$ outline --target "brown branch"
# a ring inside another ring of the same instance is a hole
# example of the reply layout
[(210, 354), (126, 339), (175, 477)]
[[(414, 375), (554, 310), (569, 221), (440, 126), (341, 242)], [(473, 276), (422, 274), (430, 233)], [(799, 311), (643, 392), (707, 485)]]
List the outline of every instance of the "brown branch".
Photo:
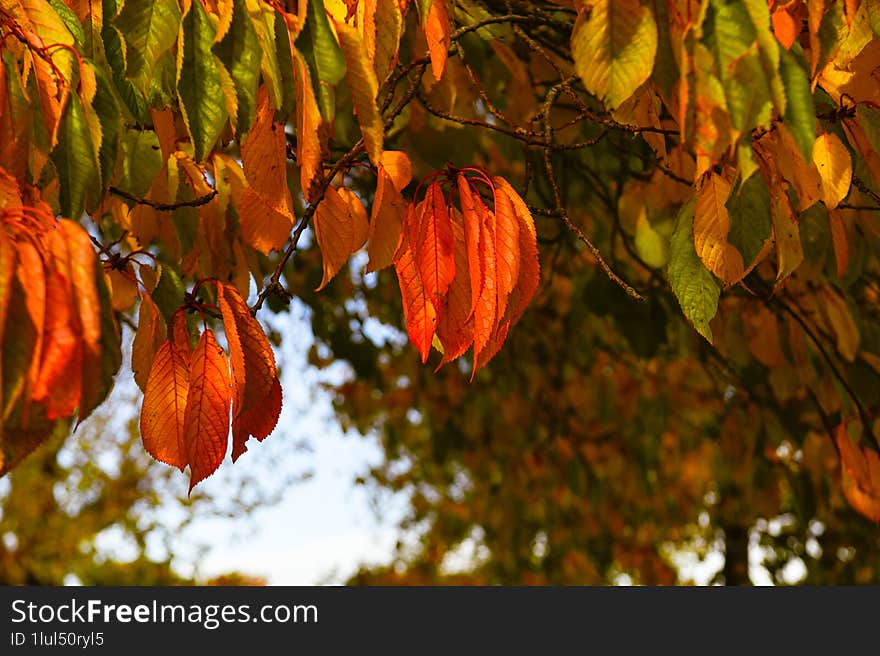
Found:
[(216, 189), (212, 189), (209, 193), (188, 201), (180, 201), (173, 203), (163, 203), (154, 201), (150, 199), (138, 197), (130, 193), (113, 186), (111, 186), (107, 189), (112, 193), (123, 198), (140, 205), (146, 205), (158, 211), (171, 211), (183, 207), (198, 207), (209, 203), (218, 193)]
[(862, 180), (857, 176), (853, 174), (852, 180), (852, 184), (861, 192), (870, 198), (880, 207), (880, 196), (875, 192)]

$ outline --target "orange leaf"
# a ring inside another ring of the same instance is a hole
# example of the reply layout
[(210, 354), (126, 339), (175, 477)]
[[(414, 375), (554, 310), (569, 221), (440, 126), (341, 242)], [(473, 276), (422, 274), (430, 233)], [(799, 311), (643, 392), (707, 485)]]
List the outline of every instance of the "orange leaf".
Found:
[(459, 174), (457, 180), (464, 225), (464, 231), (470, 281), (471, 304), (469, 314), (469, 319), (475, 312), (483, 287), (483, 265), (480, 247), (480, 239), (482, 220), (482, 215), (477, 206), (474, 194), (464, 174)]
[(482, 285), (480, 294), (474, 309), (474, 322), (475, 328), (474, 345), (474, 369), (472, 373), (476, 373), (477, 364), (480, 353), (488, 344), (495, 330), (497, 322), (497, 293), (496, 270), (495, 237), (495, 218), (492, 212), (485, 206), (480, 198), (475, 197), (477, 212), (480, 218), (480, 230), (479, 245), (482, 273)]
[(157, 307), (149, 295), (143, 297), (139, 310), (138, 325), (133, 341), (131, 361), (135, 381), (141, 389), (145, 390), (155, 355), (162, 343), (166, 339), (167, 329), (165, 322)]
[[(12, 243), (8, 238), (4, 229), (0, 227), (0, 346), (4, 345), (4, 336), (7, 310), (12, 292), (12, 283), (15, 270), (15, 251)], [(2, 439), (3, 427), (2, 419), (4, 406), (3, 371), (3, 364), (2, 351), (0, 351), (0, 439)]]
[(317, 242), (322, 254), (323, 278), (316, 291), (322, 290), (339, 271), (348, 259), (351, 253), (351, 246), (355, 229), (355, 221), (351, 214), (351, 209), (335, 187), (327, 187), (323, 198), (317, 207), (313, 219)]
[[(184, 350), (178, 346), (170, 339), (165, 339), (155, 353), (144, 390), (144, 396), (140, 420), (140, 430), (144, 447), (155, 459), (178, 468), (183, 471), (187, 464), (187, 457), (184, 445), (184, 422), (189, 390), (189, 369)], [(146, 305), (141, 305), (142, 313)]]
[(861, 514), (874, 522), (880, 522), (880, 455), (875, 451), (867, 447), (860, 448), (853, 443), (848, 433), (845, 423), (838, 426), (835, 436), (840, 456), (843, 491), (851, 506)]
[(137, 288), (134, 271), (130, 262), (125, 264), (125, 268), (121, 270), (113, 268), (105, 272), (105, 280), (110, 293), (112, 310), (116, 312), (122, 312), (131, 308), (135, 303), (137, 296)]
[(7, 414), (17, 399), (22, 398), (22, 416), (26, 423), (32, 390), (40, 369), (46, 307), (46, 276), (42, 258), (31, 241), (21, 241), (16, 244), (17, 264), (14, 268), (11, 300), (8, 306), (3, 348), (3, 378), (4, 382), (3, 415)]
[(269, 395), (260, 406), (255, 406), (241, 415), (234, 418), (232, 427), (233, 433), (233, 443), (232, 458), (234, 463), (247, 449), (246, 444), (249, 434), (261, 441), (271, 434), (277, 424), (282, 409), (282, 391), (279, 379), (276, 376), (273, 380)]
[(505, 193), (496, 191), (494, 195), (496, 276), (497, 292), (497, 316), (502, 317), (507, 307), (508, 297), (515, 286), (519, 275), (519, 221), (515, 213), (511, 198)]
[(453, 248), (454, 240), (446, 202), (440, 182), (435, 181), (428, 187), (425, 198), (425, 210), (420, 220), (418, 241), (414, 249), (414, 254), (419, 269), (419, 273), (425, 292), (436, 308), (439, 304), (440, 297), (445, 295), (455, 275), (455, 263), (453, 257)]
[[(381, 163), (378, 168), (377, 190), (374, 197), (369, 227), (368, 242), (369, 262), (366, 269), (367, 273), (379, 270), (391, 264), (400, 238), (403, 218), (407, 207), (407, 203), (393, 182), (391, 177)], [(385, 155), (390, 152), (386, 150)]]
[(220, 284), (218, 288), (218, 299), (228, 343), (234, 388), (233, 413), (233, 461), (246, 450), (244, 444), (249, 434), (261, 439), (266, 438), (277, 422), (281, 404), (281, 390), (278, 382), (273, 351), (257, 320), (252, 316), (243, 298), (232, 285)]
[(82, 390), (78, 415), (81, 422), (97, 405), (97, 395), (101, 388), (102, 362), (102, 311), (97, 289), (98, 260), (88, 234), (79, 224), (63, 218), (59, 223), (61, 237), (66, 240), (69, 259), (69, 268), (73, 294), (73, 300), (81, 334), (83, 358), (81, 375), (82, 381)]
[(322, 151), (319, 130), (322, 121), (312, 85), (308, 68), (299, 53), (295, 52), (294, 63), (296, 94), (296, 121), (297, 149), (296, 158), (300, 171), (302, 192), (308, 202), (313, 202), (315, 195), (315, 185), (322, 177)]
[(433, 75), (435, 80), (439, 81), (444, 72), (451, 40), (451, 28), (449, 11), (445, 0), (432, 0), (427, 16), (423, 18), (425, 34), (427, 39)]
[(274, 121), (274, 108), (270, 105), (268, 92), (264, 85), (260, 91), (256, 118), (241, 147), (242, 164), (249, 187), (245, 190), (239, 208), (241, 231), (242, 237), (256, 249), (267, 255), (270, 250), (282, 248), (287, 239), (294, 222), (292, 201), (287, 184), (286, 138), (283, 123)]
[(847, 230), (840, 210), (829, 210), (829, 223), (835, 257), (838, 279), (841, 279), (847, 268), (849, 256), (849, 250), (847, 234)]
[(540, 268), (537, 244), (537, 234), (532, 216), (525, 202), (506, 180), (500, 177), (496, 177), (492, 180), (497, 190), (504, 194), (510, 199), (519, 222), (519, 273), (517, 281), (508, 304), (506, 315), (512, 325), (518, 321), (536, 292), (540, 282)]
[(402, 297), (405, 320), (408, 336), (419, 351), (422, 362), (426, 362), (431, 346), (437, 323), (437, 313), (435, 308), (425, 291), (421, 281), (415, 257), (410, 247), (408, 240), (404, 239), (396, 255), (394, 264), (397, 275)]
[(366, 209), (358, 196), (353, 192), (344, 188), (339, 188), (338, 192), (347, 205), (352, 222), (352, 236), (350, 248), (350, 253), (354, 253), (363, 247), (366, 241), (369, 230), (369, 224), (366, 213)]
[(32, 399), (45, 405), (47, 419), (51, 420), (72, 415), (80, 401), (83, 348), (79, 324), (77, 320), (70, 274), (67, 243), (60, 230), (47, 232), (47, 242), (51, 253), (49, 269), (47, 273), (44, 339), (40, 367), (33, 390)]
[(395, 188), (400, 192), (408, 185), (412, 177), (412, 166), (409, 157), (402, 151), (389, 151), (387, 150), (382, 153), (381, 161), (379, 166), (383, 168), (389, 176)]
[(474, 340), (473, 319), (470, 315), (471, 300), (470, 280), (467, 259), (463, 222), (461, 214), (453, 208), (452, 213), (454, 219), (452, 223), (454, 242), (455, 275), (444, 300), (437, 324), (437, 336), (444, 349), (441, 365), (459, 357), (470, 347)]
[(800, 32), (801, 26), (801, 18), (795, 19), (788, 6), (784, 6), (775, 10), (771, 16), (773, 29), (775, 35), (779, 42), (788, 50), (792, 47)]
[(222, 462), (228, 449), (231, 394), (229, 376), (229, 363), (223, 350), (217, 343), (211, 330), (206, 328), (193, 352), (190, 369), (190, 383), (184, 419), (183, 434), (187, 461), (191, 470), (190, 491), (198, 483), (214, 473)]

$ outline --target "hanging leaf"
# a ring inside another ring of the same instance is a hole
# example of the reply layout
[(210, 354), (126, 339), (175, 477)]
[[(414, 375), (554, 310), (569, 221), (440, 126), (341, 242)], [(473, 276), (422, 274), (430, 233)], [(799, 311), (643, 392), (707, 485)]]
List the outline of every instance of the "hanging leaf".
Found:
[(180, 41), (183, 46), (178, 48), (177, 65), (177, 90), (182, 114), (193, 143), (195, 160), (201, 163), (212, 150), (226, 122), (228, 116), (223, 99), (223, 83), (212, 49), (216, 30), (200, 1), (193, 1), (180, 26)]
[(122, 9), (112, 22), (122, 35), (125, 41), (125, 73), (127, 79), (134, 81), (142, 96), (147, 96), (155, 64), (163, 54), (169, 50), (176, 40), (181, 22), (181, 15), (177, 0), (159, 0), (155, 2), (126, 2), (122, 4)]
[(651, 10), (636, 0), (600, 0), (578, 15), (571, 39), (571, 48), (576, 70), (588, 91), (599, 98), (609, 110), (615, 109), (628, 99), (651, 74), (657, 47), (657, 28)]
[(346, 60), (346, 76), (357, 120), (363, 136), (367, 154), (374, 165), (378, 165), (382, 157), (384, 132), (384, 123), (376, 103), (379, 87), (374, 69), (369, 64), (363, 41), (356, 28), (337, 22), (336, 27), (339, 43)]
[(416, 259), (408, 240), (404, 238), (395, 256), (394, 264), (397, 275), (403, 303), (405, 322), (408, 336), (419, 352), (423, 363), (427, 361), (436, 328), (437, 318), (437, 311), (432, 301), (426, 292), (422, 283)]
[(141, 410), (140, 430), (145, 449), (157, 460), (176, 467), (182, 471), (187, 467), (188, 459), (184, 439), (185, 414), (189, 391), (190, 374), (187, 355), (188, 349), (181, 348), (181, 344), (169, 338), (164, 340), (155, 353), (144, 390), (144, 398)]
[(207, 329), (203, 333), (192, 355), (190, 363), (190, 384), (186, 402), (183, 429), (183, 437), (187, 461), (191, 470), (190, 491), (198, 483), (214, 473), (222, 462), (228, 449), (231, 394), (227, 356), (217, 343), (211, 330)]
[(821, 182), (823, 201), (828, 209), (834, 209), (848, 194), (852, 179), (852, 162), (848, 151), (838, 137), (832, 133), (827, 133), (817, 137), (813, 145), (812, 159), (818, 170)]
[(135, 381), (142, 390), (146, 389), (147, 382), (155, 355), (166, 338), (167, 330), (165, 322), (151, 296), (147, 295), (142, 298), (139, 310), (137, 330), (133, 341), (131, 361)]
[(351, 254), (351, 246), (355, 229), (355, 220), (352, 216), (350, 207), (334, 187), (328, 187), (314, 214), (314, 225), (317, 242), (322, 254), (323, 274), (322, 280), (316, 291), (323, 289), (348, 260)]
[(445, 70), (448, 53), (451, 42), (451, 21), (449, 9), (446, 0), (431, 0), (426, 16), (423, 16), (423, 24), (429, 50), (432, 71), (435, 81), (439, 81), (443, 76)]
[(697, 192), (695, 199), (693, 226), (695, 251), (709, 271), (727, 285), (738, 282), (744, 274), (743, 258), (739, 251), (727, 240), (731, 222), (726, 205), (731, 193), (731, 184), (722, 176), (710, 172), (704, 179)]
[(292, 201), (287, 183), (286, 142), (283, 124), (274, 121), (274, 111), (269, 103), (268, 93), (264, 86), (260, 92), (257, 118), (241, 147), (243, 168), (249, 186), (245, 190), (238, 208), (242, 238), (256, 249), (265, 254), (272, 250), (281, 249), (287, 240), (294, 223)]
[(702, 336), (711, 343), (713, 338), (709, 323), (717, 311), (721, 287), (711, 272), (706, 269), (696, 252), (693, 239), (694, 212), (695, 202), (692, 200), (685, 204), (679, 212), (670, 242), (670, 255), (668, 267), (668, 279), (673, 292), (677, 298), (685, 316)]
[(858, 512), (874, 522), (880, 521), (880, 455), (868, 447), (860, 447), (854, 444), (848, 433), (845, 422), (838, 426), (835, 432), (835, 439), (840, 457), (843, 492), (850, 505)]
[(373, 202), (368, 235), (368, 250), (369, 260), (366, 272), (378, 271), (392, 264), (394, 254), (400, 237), (403, 219), (407, 205), (405, 200), (382, 164), (379, 164), (377, 186)]

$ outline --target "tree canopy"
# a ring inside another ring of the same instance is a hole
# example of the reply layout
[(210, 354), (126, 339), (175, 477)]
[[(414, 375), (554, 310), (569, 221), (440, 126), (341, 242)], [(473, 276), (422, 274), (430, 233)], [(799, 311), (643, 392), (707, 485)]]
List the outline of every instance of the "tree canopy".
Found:
[[(675, 582), (686, 554), (726, 553), (721, 578), (730, 584), (749, 580), (749, 550), (763, 544), (763, 564), (776, 572), (799, 560), (811, 582), (877, 581), (880, 509), (880, 229), (880, 3), (876, 0), (607, 0), (588, 1), (401, 0), (0, 0), (0, 473), (9, 472), (50, 436), (62, 436), (102, 403), (120, 366), (130, 366), (144, 395), (138, 427), (146, 452), (190, 475), (190, 488), (273, 433), (283, 399), (271, 342), (259, 319), (263, 312), (284, 312), (294, 296), (311, 308), (315, 367), (346, 361), (352, 374), (334, 388), (339, 418), (363, 432), (379, 431), (387, 458), (368, 477), (375, 485), (408, 492), (419, 543), (402, 548), (395, 566), (358, 575), (361, 582), (450, 580), (449, 559), (464, 544), (476, 549), (463, 580), (491, 583), (605, 582), (626, 575), (643, 583)], [(135, 328), (130, 365), (120, 359), (120, 321)]]

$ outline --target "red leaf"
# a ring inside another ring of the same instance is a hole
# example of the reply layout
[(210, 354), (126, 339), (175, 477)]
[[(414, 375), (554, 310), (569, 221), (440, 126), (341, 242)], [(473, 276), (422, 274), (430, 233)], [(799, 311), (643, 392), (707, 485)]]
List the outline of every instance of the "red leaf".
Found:
[(152, 362), (145, 388), (140, 420), (140, 431), (145, 449), (156, 459), (178, 468), (183, 471), (187, 464), (187, 457), (184, 445), (184, 421), (189, 389), (189, 369), (184, 350), (176, 345), (171, 339), (166, 339), (159, 347)]
[(437, 323), (437, 336), (444, 349), (441, 365), (459, 357), (467, 350), (474, 340), (474, 330), (473, 317), (469, 316), (471, 304), (471, 286), (469, 274), (462, 216), (454, 207), (452, 213), (453, 219), (452, 226), (454, 238), (455, 275), (443, 304)]
[(437, 313), (433, 304), (426, 294), (420, 278), (414, 255), (410, 249), (408, 240), (404, 239), (399, 249), (394, 263), (400, 287), (407, 330), (410, 339), (419, 351), (422, 362), (426, 362), (430, 350), (437, 321)]
[(470, 282), (471, 303), (468, 318), (472, 317), (475, 312), (483, 286), (483, 266), (480, 251), (481, 213), (476, 204), (474, 194), (464, 174), (459, 174), (457, 180), (464, 225), (464, 232)]
[(476, 373), (478, 359), (481, 352), (487, 345), (494, 332), (497, 321), (497, 295), (496, 272), (495, 239), (495, 217), (479, 198), (475, 198), (477, 212), (480, 217), (480, 257), (483, 276), (483, 281), (480, 295), (474, 309), (474, 323), (475, 327), (474, 344), (474, 374)]
[(214, 473), (222, 462), (228, 449), (231, 394), (229, 375), (229, 365), (226, 355), (215, 339), (212, 331), (208, 328), (202, 335), (192, 355), (190, 370), (190, 384), (185, 411), (183, 432), (186, 454), (191, 473), (190, 490), (198, 483)]
[(508, 309), (505, 315), (510, 321), (511, 325), (515, 324), (520, 318), (536, 292), (540, 282), (540, 268), (537, 244), (537, 235), (533, 219), (527, 205), (505, 179), (496, 176), (493, 180), (497, 191), (505, 195), (510, 199), (519, 224), (518, 238), (519, 258), (519, 269), (516, 284), (508, 304)]
[(453, 257), (453, 248), (454, 240), (445, 197), (440, 183), (435, 181), (428, 188), (425, 199), (425, 209), (420, 220), (418, 241), (415, 246), (414, 253), (425, 292), (435, 307), (439, 305), (440, 298), (446, 294), (455, 274), (455, 263)]
[(506, 193), (496, 190), (494, 195), (495, 231), (496, 278), (498, 296), (497, 313), (499, 317), (503, 316), (507, 306), (509, 295), (516, 285), (519, 273), (519, 221), (515, 213), (512, 201)]

